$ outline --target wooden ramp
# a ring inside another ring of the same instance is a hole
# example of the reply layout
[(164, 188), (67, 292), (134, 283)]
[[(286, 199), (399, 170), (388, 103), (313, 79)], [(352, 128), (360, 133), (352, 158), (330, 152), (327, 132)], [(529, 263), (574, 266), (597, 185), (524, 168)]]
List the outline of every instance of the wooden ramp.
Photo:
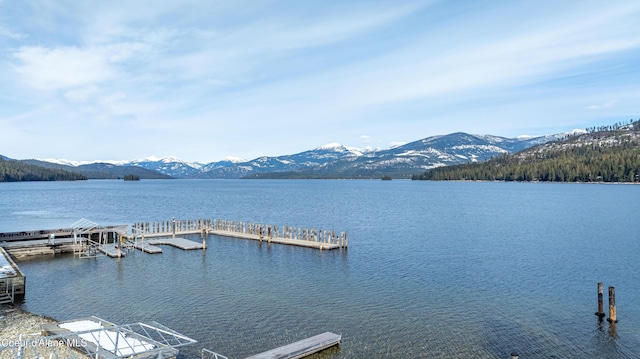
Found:
[(288, 345), (287, 345), (248, 357), (247, 359), (291, 359), (302, 358), (339, 344), (341, 339), (341, 335), (335, 334), (330, 332), (326, 332)]
[(169, 237), (169, 238), (150, 239), (146, 242), (150, 245), (156, 246), (157, 245), (169, 245), (185, 250), (203, 249), (202, 243), (197, 242), (178, 237), (174, 238)]

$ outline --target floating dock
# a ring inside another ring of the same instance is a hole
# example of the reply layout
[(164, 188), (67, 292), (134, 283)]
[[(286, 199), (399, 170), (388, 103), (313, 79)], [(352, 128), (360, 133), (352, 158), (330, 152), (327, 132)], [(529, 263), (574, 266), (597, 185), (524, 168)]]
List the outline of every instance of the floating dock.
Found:
[(340, 344), (341, 336), (330, 332), (326, 332), (321, 334), (305, 339), (277, 348), (251, 356), (245, 359), (293, 359), (302, 358), (326, 349)]
[[(155, 246), (160, 245), (168, 245), (184, 250), (203, 249), (203, 244), (201, 243), (178, 237), (168, 237), (166, 238), (151, 239), (147, 241), (149, 245)], [(157, 248), (161, 250), (160, 248), (156, 247)]]
[(126, 251), (122, 248), (118, 249), (118, 245), (114, 244), (109, 244), (105, 245), (102, 245), (97, 247), (98, 251), (99, 251), (108, 256), (112, 258), (124, 257), (126, 255)]
[(133, 247), (146, 253), (153, 254), (158, 254), (162, 253), (162, 249), (159, 247), (149, 244), (148, 241), (140, 240), (138, 240), (133, 243)]

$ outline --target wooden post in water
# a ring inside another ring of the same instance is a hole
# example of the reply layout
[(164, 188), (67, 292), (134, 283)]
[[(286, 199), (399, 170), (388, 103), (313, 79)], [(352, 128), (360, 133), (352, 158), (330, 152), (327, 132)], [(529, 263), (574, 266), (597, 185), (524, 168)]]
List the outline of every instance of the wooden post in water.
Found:
[(519, 357), (517, 353), (516, 352), (512, 352), (511, 355), (511, 359), (518, 359)]
[(618, 322), (616, 313), (615, 292), (615, 287), (610, 286), (608, 287), (609, 299), (609, 318), (606, 320), (612, 323), (616, 323)]
[(598, 282), (597, 284), (598, 296), (598, 311), (594, 314), (597, 316), (602, 320), (602, 319), (605, 315), (604, 311), (603, 298), (604, 287), (602, 282)]

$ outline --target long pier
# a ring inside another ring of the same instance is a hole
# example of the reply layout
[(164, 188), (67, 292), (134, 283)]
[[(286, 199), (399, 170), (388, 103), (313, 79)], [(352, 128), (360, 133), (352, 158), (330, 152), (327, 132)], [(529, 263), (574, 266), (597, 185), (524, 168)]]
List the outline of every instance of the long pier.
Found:
[(322, 250), (327, 249), (348, 248), (348, 233), (319, 229), (300, 228), (298, 227), (269, 225), (246, 222), (223, 220), (197, 219), (195, 220), (176, 220), (157, 222), (139, 222), (134, 224), (132, 228), (136, 238), (163, 237), (180, 235), (197, 234), (205, 235), (210, 234), (227, 237), (256, 240), (265, 242), (300, 246), (314, 248)]

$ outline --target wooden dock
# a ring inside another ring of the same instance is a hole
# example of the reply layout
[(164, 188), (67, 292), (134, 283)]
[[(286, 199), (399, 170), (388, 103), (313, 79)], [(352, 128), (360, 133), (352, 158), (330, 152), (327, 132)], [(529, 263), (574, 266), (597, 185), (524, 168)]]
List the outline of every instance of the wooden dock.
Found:
[(140, 240), (136, 240), (138, 241), (133, 242), (133, 247), (146, 253), (153, 254), (157, 254), (162, 253), (162, 249), (161, 248), (154, 245), (150, 245), (148, 241)]
[(173, 220), (169, 221), (136, 223), (132, 226), (132, 230), (136, 237), (142, 236), (146, 238), (159, 237), (173, 237), (180, 235), (200, 234), (204, 237), (209, 234), (235, 238), (248, 239), (273, 243), (299, 246), (324, 250), (328, 250), (348, 247), (348, 233), (319, 229), (300, 228), (287, 226), (277, 227), (279, 226), (235, 221), (203, 219), (195, 220)]
[(203, 244), (201, 243), (192, 241), (184, 238), (176, 237), (168, 237), (166, 238), (151, 239), (147, 241), (149, 245), (157, 246), (158, 245), (168, 245), (179, 248), (185, 250), (203, 249)]
[(277, 348), (251, 356), (245, 359), (290, 359), (303, 358), (323, 350), (340, 344), (341, 336), (330, 332), (326, 332), (321, 334), (305, 339)]
[(125, 248), (121, 248), (119, 252), (118, 247), (116, 244), (108, 244), (106, 245), (102, 245), (98, 247), (97, 246), (97, 250), (108, 256), (112, 258), (124, 257), (126, 252)]
[[(66, 253), (74, 253), (81, 257), (95, 257), (99, 251), (112, 258), (123, 257), (127, 252), (125, 248), (135, 248), (146, 253), (162, 253), (162, 249), (156, 246), (164, 244), (187, 250), (198, 249), (206, 249), (206, 239), (208, 235), (247, 239), (276, 244), (292, 245), (322, 250), (343, 249), (348, 248), (348, 233), (321, 229), (271, 225), (237, 221), (205, 219), (187, 220), (176, 220), (156, 222), (139, 222), (132, 225), (102, 226), (83, 218), (67, 229), (45, 230), (0, 233), (0, 246), (15, 258), (27, 256)], [(200, 235), (203, 239), (201, 243), (178, 237), (188, 235)]]

